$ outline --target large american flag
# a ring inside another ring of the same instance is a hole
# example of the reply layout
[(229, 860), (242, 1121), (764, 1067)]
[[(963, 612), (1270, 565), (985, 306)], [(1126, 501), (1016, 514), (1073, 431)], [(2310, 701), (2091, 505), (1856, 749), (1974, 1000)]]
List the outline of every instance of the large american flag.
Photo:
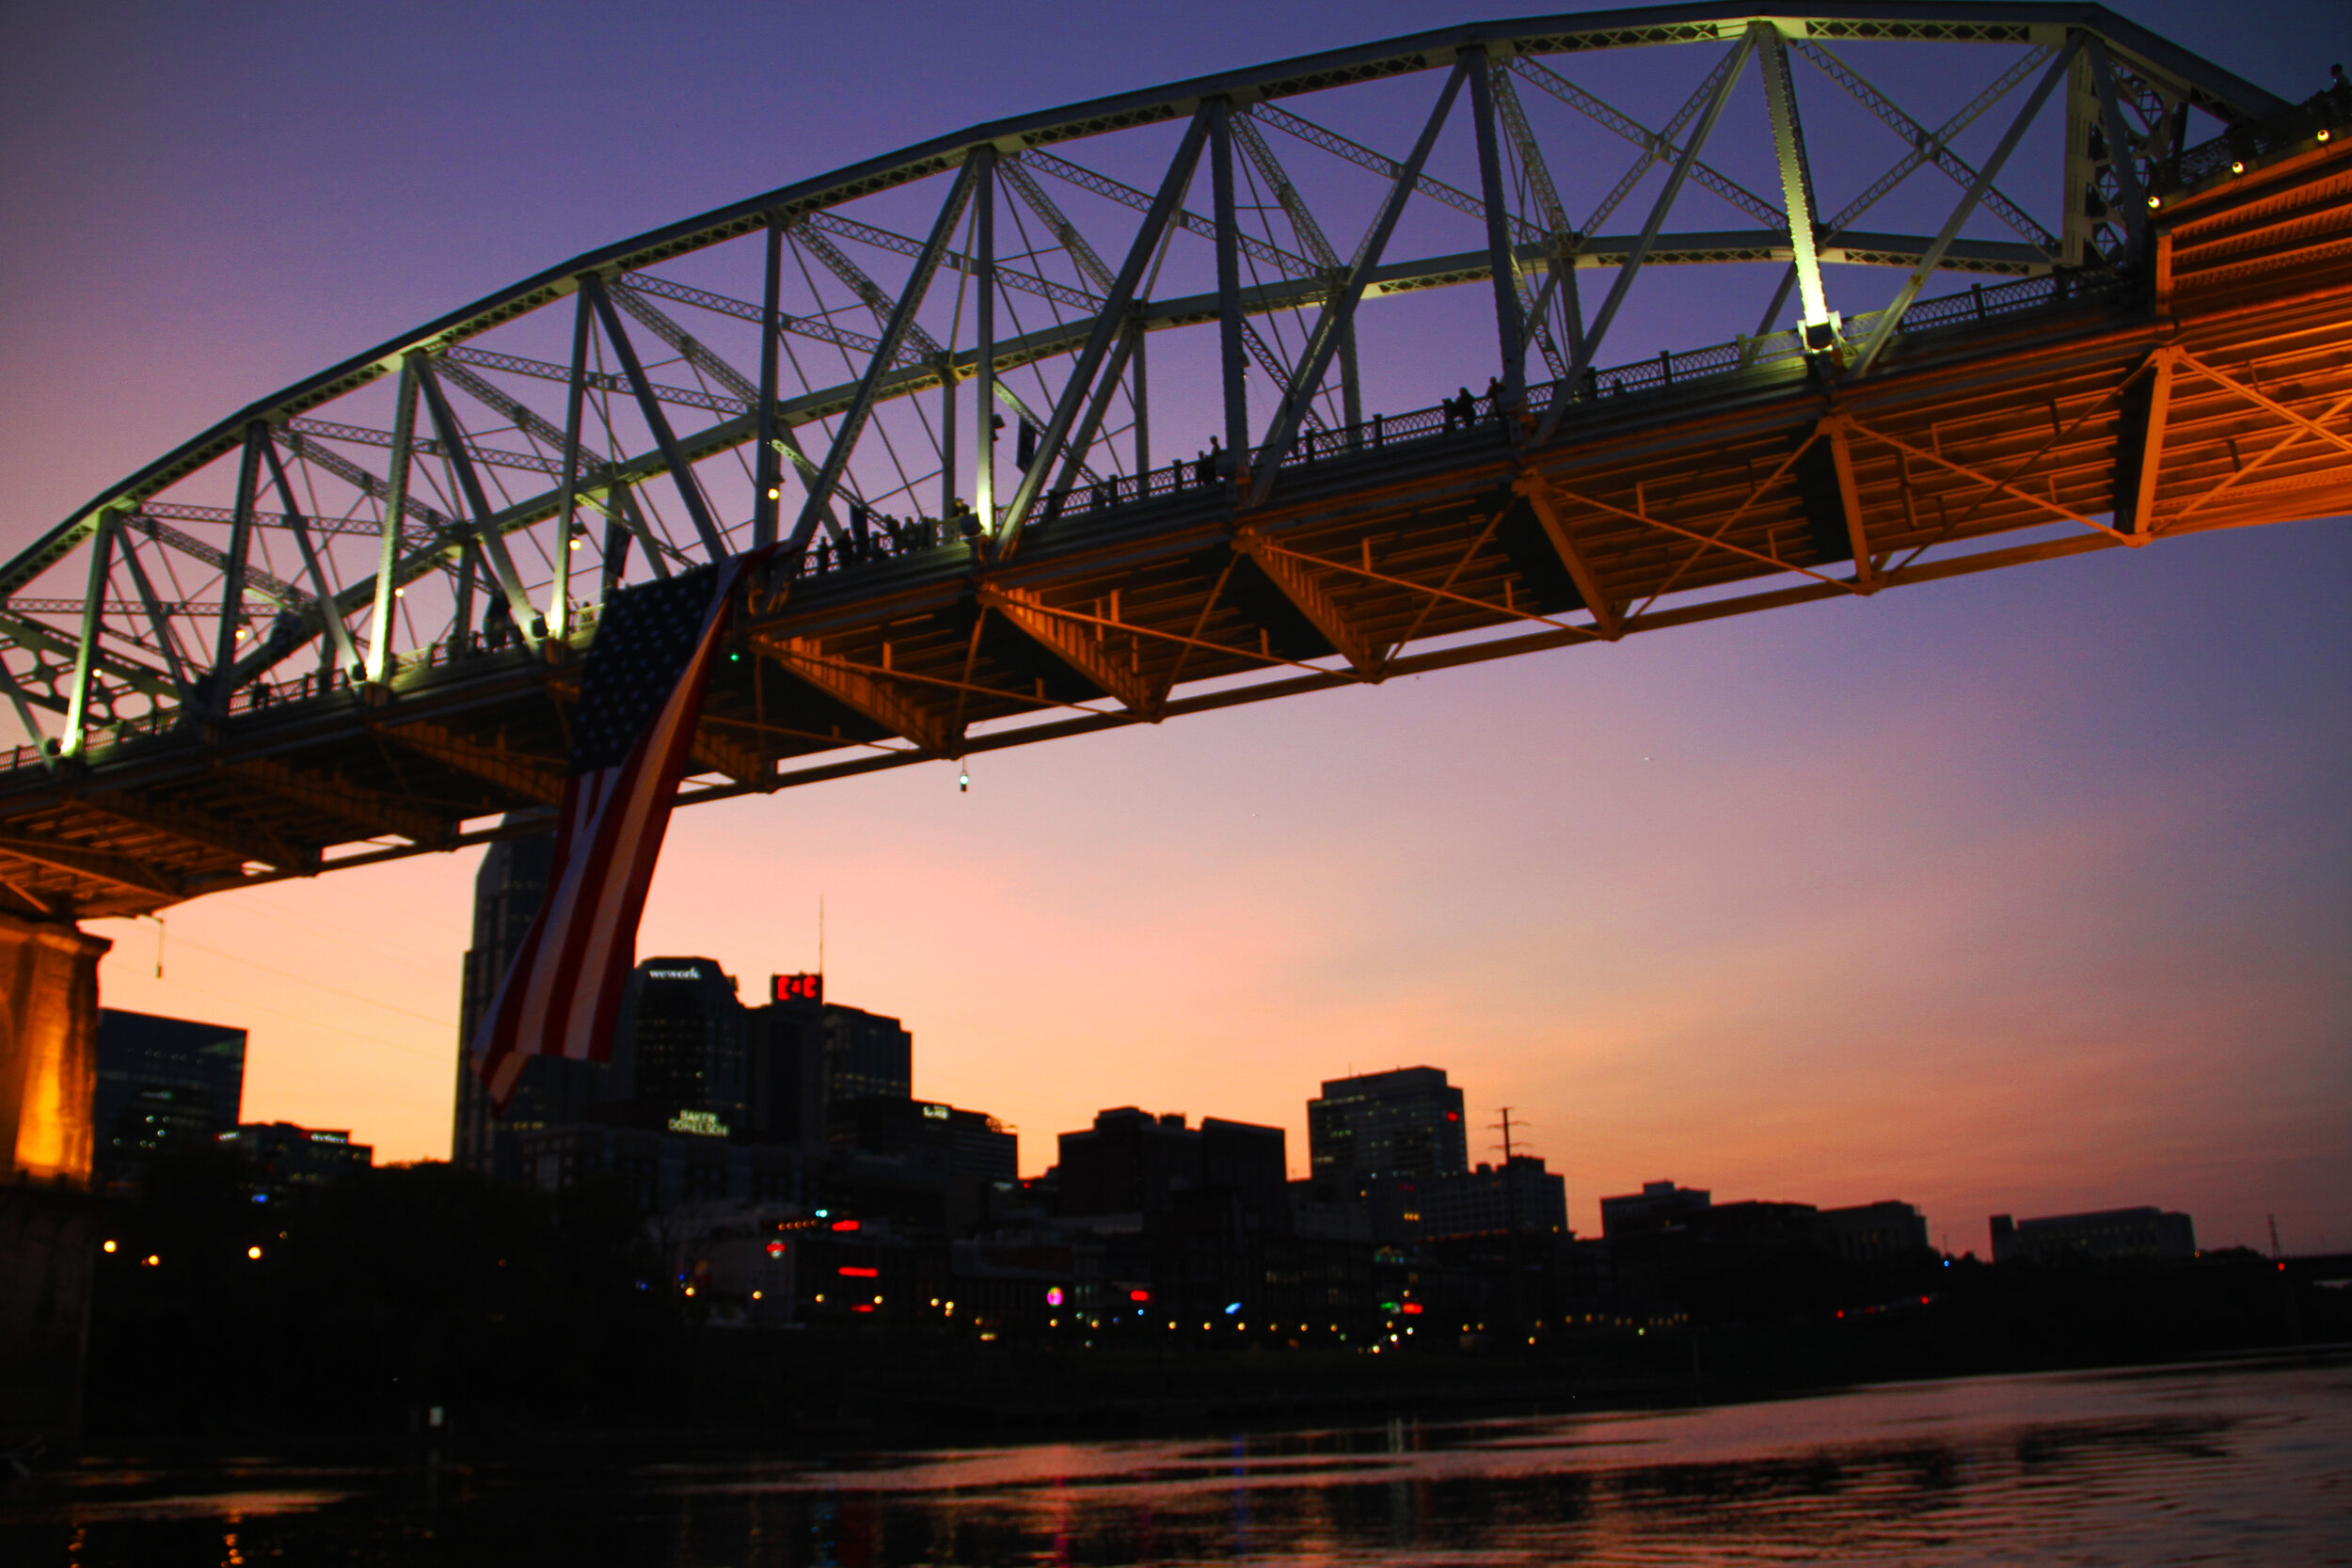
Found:
[(739, 558), (621, 592), (610, 601), (588, 656), (546, 898), (471, 1044), (472, 1065), (502, 1115), (528, 1059), (538, 1054), (590, 1062), (608, 1059), (622, 992), (633, 961), (637, 928), (696, 725), (727, 605), (750, 558)]

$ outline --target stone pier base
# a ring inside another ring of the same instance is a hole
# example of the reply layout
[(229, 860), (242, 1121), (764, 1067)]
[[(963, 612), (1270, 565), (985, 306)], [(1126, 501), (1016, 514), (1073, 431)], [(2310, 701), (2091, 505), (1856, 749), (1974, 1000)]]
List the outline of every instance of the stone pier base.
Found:
[(104, 1209), (87, 1191), (95, 1140), (92, 1123), (97, 1012), (96, 964), (111, 944), (62, 922), (39, 922), (0, 911), (0, 1148), (8, 1156), (0, 1168), (0, 1451), (37, 1437), (54, 1450), (69, 1449), (78, 1441), (92, 1266)]

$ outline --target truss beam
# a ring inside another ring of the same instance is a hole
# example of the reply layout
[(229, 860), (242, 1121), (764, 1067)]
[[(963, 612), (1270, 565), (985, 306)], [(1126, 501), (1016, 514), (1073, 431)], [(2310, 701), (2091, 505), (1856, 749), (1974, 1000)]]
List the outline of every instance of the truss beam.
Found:
[(198, 848), (233, 856), (241, 862), (259, 863), (281, 871), (309, 875), (319, 869), (320, 858), (316, 846), (288, 843), (276, 834), (215, 812), (192, 810), (130, 791), (91, 790), (75, 797), (78, 804), (119, 821), (166, 834)]
[(879, 679), (850, 662), (828, 655), (818, 639), (787, 636), (765, 636), (753, 639), (758, 651), (803, 682), (907, 741), (926, 755), (952, 759), (961, 752), (961, 727), (947, 714), (907, 697), (899, 684)]
[(253, 757), (223, 762), (223, 769), (242, 782), (360, 830), (361, 836), (397, 835), (421, 847), (442, 844), (451, 836), (450, 822), (396, 799), (352, 784), (347, 779), (315, 774), (268, 758)]
[(2083, 40), (2077, 32), (2053, 62), (1921, 260), (1888, 308), (1881, 315), (1848, 372), (1849, 380), (1865, 376), (1899, 327), (1909, 308), (1986, 193), (2053, 90), (2071, 67)]
[[(1165, 702), (1166, 691), (1144, 677), (1135, 658), (1121, 659), (1119, 649), (1099, 620), (1073, 618), (1048, 605), (1041, 594), (1028, 589), (982, 585), (979, 601), (1104, 693), (1116, 699), (1129, 711), (1152, 720)], [(1132, 637), (1124, 652), (1134, 654)]]
[(549, 760), (517, 755), (500, 744), (485, 745), (442, 724), (418, 719), (378, 724), (377, 734), (422, 756), (542, 805), (561, 805), (564, 796), (564, 779), (556, 765)]

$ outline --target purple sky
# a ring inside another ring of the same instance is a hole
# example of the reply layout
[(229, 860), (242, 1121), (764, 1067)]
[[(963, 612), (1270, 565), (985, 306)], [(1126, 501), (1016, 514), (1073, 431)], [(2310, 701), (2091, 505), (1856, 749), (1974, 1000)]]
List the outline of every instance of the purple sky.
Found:
[[(909, 1021), (919, 1090), (1017, 1121), (1029, 1171), (1097, 1107), (1125, 1103), (1284, 1123), (1304, 1171), (1304, 1102), (1327, 1075), (1424, 1061), (1448, 1068), (1484, 1123), (1507, 1103), (1568, 1182), (1575, 1224), (1594, 1228), (1596, 1196), (1666, 1175), (1734, 1197), (1921, 1203), (1937, 1239), (1981, 1250), (1985, 1215), (2150, 1202), (2189, 1210), (2208, 1244), (2261, 1241), (2270, 1213), (2291, 1249), (2352, 1246), (2352, 536), (2323, 521), (2193, 539), (977, 758), (967, 797), (938, 766), (695, 810), (677, 818), (640, 951), (712, 955), (754, 987), (814, 960), (815, 900), (827, 897), (834, 994)], [(245, 402), (569, 254), (950, 128), (1137, 86), (1491, 14), (1364, 3), (928, 6), (15, 6), (0, 82), (0, 152), (15, 241), (2, 251), (0, 547), (12, 551), (110, 482)], [(157, 982), (154, 926), (109, 922), (108, 1002), (249, 1025), (248, 1115), (353, 1128), (389, 1158), (446, 1152), (457, 984), (474, 857), (468, 853), (275, 888), (172, 911)], [(2283, 96), (2308, 94), (2352, 48), (2337, 4), (2117, 7)], [(1628, 321), (1628, 358), (1672, 325)]]

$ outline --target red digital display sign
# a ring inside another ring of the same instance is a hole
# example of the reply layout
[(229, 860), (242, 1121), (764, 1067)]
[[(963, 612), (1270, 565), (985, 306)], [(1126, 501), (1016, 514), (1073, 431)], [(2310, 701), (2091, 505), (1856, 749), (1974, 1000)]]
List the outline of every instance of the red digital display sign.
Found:
[(823, 976), (820, 972), (771, 975), (771, 1001), (803, 1001), (819, 1003), (823, 1002)]

